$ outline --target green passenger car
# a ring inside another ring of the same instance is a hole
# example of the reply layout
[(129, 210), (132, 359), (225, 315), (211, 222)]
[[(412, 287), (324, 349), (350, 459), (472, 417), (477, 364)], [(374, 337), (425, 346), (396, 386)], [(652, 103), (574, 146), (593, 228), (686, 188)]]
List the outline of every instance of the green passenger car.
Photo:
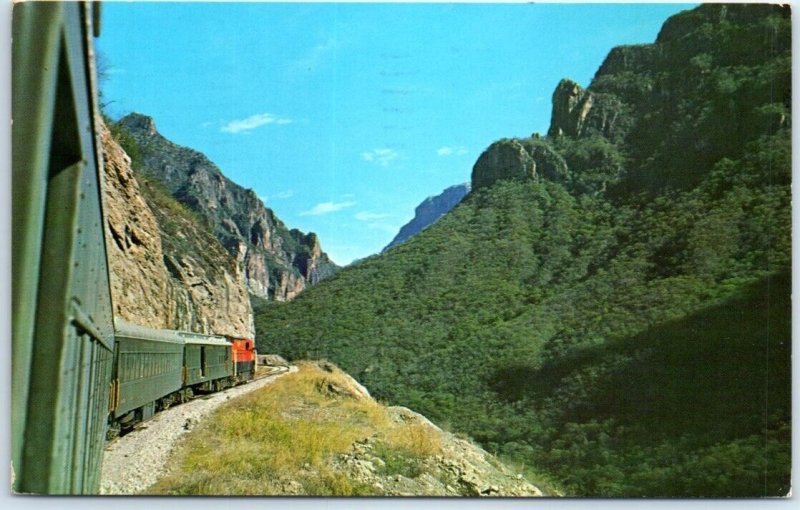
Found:
[(166, 330), (155, 330), (126, 323), (117, 319), (116, 324), (115, 372), (112, 384), (113, 397), (113, 416), (123, 424), (127, 421), (143, 421), (151, 417), (159, 404), (164, 398), (180, 391), (183, 385), (183, 358), (184, 340), (178, 332)]
[(200, 391), (215, 391), (231, 385), (234, 373), (231, 355), (231, 345), (224, 337), (219, 337), (181, 333), (185, 340), (185, 356), (186, 376), (185, 385)]

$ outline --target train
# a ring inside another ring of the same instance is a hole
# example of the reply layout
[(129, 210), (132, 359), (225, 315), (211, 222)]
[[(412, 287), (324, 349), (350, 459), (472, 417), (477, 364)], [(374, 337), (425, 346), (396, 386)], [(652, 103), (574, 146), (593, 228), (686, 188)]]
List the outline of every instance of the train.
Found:
[(107, 439), (111, 439), (175, 404), (187, 402), (195, 395), (214, 392), (253, 380), (255, 374), (256, 352), (253, 339), (217, 336), (172, 330), (159, 330), (135, 325), (115, 318), (115, 342), (109, 403), (109, 416)]
[(107, 438), (135, 426), (158, 411), (202, 393), (252, 380), (256, 361), (254, 340), (139, 327), (114, 318), (104, 231), (102, 153), (98, 134), (99, 112), (93, 38), (99, 36), (100, 10), (99, 2), (15, 2), (12, 17), (12, 210), (11, 377), (12, 487), (14, 492), (55, 495), (98, 494), (102, 457)]

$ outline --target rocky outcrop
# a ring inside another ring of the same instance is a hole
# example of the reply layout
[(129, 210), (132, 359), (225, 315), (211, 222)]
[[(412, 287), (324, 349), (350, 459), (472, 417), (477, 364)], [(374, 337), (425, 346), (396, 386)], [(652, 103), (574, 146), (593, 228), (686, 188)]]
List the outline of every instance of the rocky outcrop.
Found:
[(564, 79), (557, 86), (552, 99), (552, 107), (551, 125), (548, 131), (548, 136), (553, 137), (566, 135), (575, 138), (596, 135), (601, 135), (609, 139), (614, 139), (624, 135), (628, 126), (625, 107), (622, 102), (613, 95), (597, 93), (586, 90), (572, 80)]
[(292, 299), (309, 285), (313, 285), (334, 273), (337, 268), (322, 250), (317, 236), (289, 229), (263, 203), (252, 189), (245, 189), (225, 177), (219, 169), (201, 153), (173, 143), (159, 133), (152, 118), (139, 114), (130, 114), (119, 121), (119, 125), (128, 131), (137, 144), (140, 156), (136, 172), (163, 185), (174, 198), (191, 209), (208, 223), (213, 233), (232, 258), (238, 261), (250, 292), (259, 297), (281, 301)]
[(568, 172), (566, 161), (552, 148), (548, 142), (535, 136), (529, 139), (506, 139), (496, 142), (483, 152), (473, 167), (472, 176), (472, 190), (490, 186), (499, 180), (522, 180), (542, 178), (561, 181), (567, 178)]
[(441, 445), (441, 453), (420, 460), (412, 473), (392, 473), (387, 467), (387, 461), (380, 452), (379, 442), (372, 438), (365, 438), (354, 443), (351, 451), (338, 457), (335, 462), (336, 469), (346, 473), (354, 483), (374, 488), (384, 496), (424, 496), (521, 497), (534, 497), (543, 496), (541, 490), (530, 483), (520, 474), (514, 473), (490, 454), (472, 442), (443, 431), (423, 416), (404, 407), (395, 406), (387, 409), (393, 422), (405, 426), (417, 426), (437, 437)]
[(608, 54), (586, 90), (570, 80), (562, 80), (553, 96), (553, 114), (548, 136), (566, 136), (578, 140), (604, 138), (624, 151), (627, 168), (614, 188), (623, 193), (634, 191), (657, 192), (665, 188), (687, 189), (698, 184), (721, 158), (737, 159), (750, 142), (758, 141), (756, 133), (774, 133), (790, 127), (791, 86), (790, 9), (781, 5), (753, 4), (722, 5), (708, 3), (668, 18), (654, 43), (616, 47)]
[(106, 212), (106, 236), (114, 312), (117, 317), (142, 326), (238, 336), (253, 337), (252, 312), (243, 274), (215, 239), (199, 228), (192, 216), (166, 195), (139, 183), (131, 168), (131, 159), (115, 141), (108, 129), (104, 127), (101, 134), (105, 165), (104, 207)]
[(385, 247), (383, 251), (387, 250), (406, 241), (410, 238), (433, 224), (458, 204), (469, 192), (471, 188), (469, 182), (457, 185), (446, 188), (440, 195), (427, 198), (415, 208), (415, 214), (413, 219), (401, 228), (393, 240)]

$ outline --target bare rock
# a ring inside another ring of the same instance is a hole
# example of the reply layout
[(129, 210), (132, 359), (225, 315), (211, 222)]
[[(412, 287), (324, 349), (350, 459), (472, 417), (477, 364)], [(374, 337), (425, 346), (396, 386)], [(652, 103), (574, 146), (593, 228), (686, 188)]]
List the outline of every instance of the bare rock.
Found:
[(171, 196), (204, 219), (212, 234), (238, 264), (249, 292), (262, 298), (280, 301), (291, 300), (306, 288), (333, 274), (338, 268), (322, 250), (317, 236), (313, 233), (305, 234), (297, 230), (289, 230), (262, 201), (252, 189), (245, 189), (224, 176), (219, 168), (200, 152), (173, 143), (162, 136), (156, 129), (152, 118), (134, 112), (120, 120), (119, 125), (128, 130), (140, 149), (141, 163), (136, 172), (163, 185)]
[[(106, 213), (106, 234), (112, 293), (115, 315), (129, 322), (149, 327), (186, 330), (198, 332), (253, 337), (252, 312), (244, 276), (239, 265), (231, 258), (220, 244), (188, 215), (181, 215), (158, 199), (147, 183), (141, 184), (132, 170), (130, 158), (113, 138), (109, 130), (103, 126), (101, 137), (105, 162), (104, 206)], [(144, 122), (140, 128), (149, 132), (156, 128)]]
[(549, 180), (562, 181), (567, 178), (567, 165), (561, 156), (550, 146), (549, 142), (535, 138), (525, 139), (505, 139), (494, 143), (483, 152), (473, 167), (472, 176), (472, 189), (477, 189), (489, 186), (500, 180), (530, 180), (544, 178)]
[(594, 135), (599, 135), (611, 140), (623, 135), (628, 128), (627, 123), (626, 108), (618, 98), (612, 94), (592, 92), (583, 88), (574, 81), (567, 79), (562, 79), (558, 84), (552, 98), (552, 109), (551, 124), (547, 135), (551, 137), (566, 136), (576, 138)]

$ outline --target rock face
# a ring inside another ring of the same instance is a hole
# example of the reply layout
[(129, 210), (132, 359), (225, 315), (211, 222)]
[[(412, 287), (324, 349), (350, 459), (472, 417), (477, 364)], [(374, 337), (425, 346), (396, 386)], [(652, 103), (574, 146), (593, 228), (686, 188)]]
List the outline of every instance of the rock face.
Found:
[(568, 79), (563, 79), (557, 86), (552, 99), (553, 106), (551, 120), (551, 125), (548, 131), (548, 136), (552, 137), (565, 135), (575, 138), (589, 136), (595, 134), (611, 139), (624, 135), (625, 127), (625, 108), (615, 96), (591, 92), (582, 88), (576, 83)]
[(165, 196), (141, 186), (131, 169), (131, 159), (115, 141), (107, 128), (103, 127), (101, 135), (105, 164), (104, 206), (106, 211), (106, 236), (111, 276), (112, 296), (115, 315), (130, 322), (150, 327), (253, 337), (252, 312), (243, 274), (215, 239), (205, 232), (181, 206)]
[(472, 190), (492, 185), (499, 180), (522, 180), (544, 178), (551, 180), (564, 180), (567, 176), (567, 165), (563, 158), (551, 147), (549, 143), (535, 135), (528, 139), (505, 139), (494, 143), (483, 152), (473, 167), (472, 176)]
[(385, 247), (383, 251), (387, 250), (406, 241), (410, 238), (436, 222), (445, 214), (458, 204), (469, 192), (471, 188), (470, 183), (457, 184), (446, 189), (439, 195), (427, 198), (415, 208), (415, 216), (411, 221), (402, 227), (394, 239)]
[(249, 291), (259, 297), (281, 301), (292, 299), (308, 285), (313, 285), (335, 272), (337, 268), (323, 251), (315, 234), (304, 234), (296, 230), (290, 230), (262, 203), (253, 190), (243, 188), (225, 177), (217, 167), (202, 154), (194, 150), (176, 145), (159, 134), (152, 118), (139, 114), (130, 114), (119, 121), (120, 126), (127, 130), (138, 145), (139, 159), (136, 171), (148, 179), (161, 183), (175, 199), (187, 206), (209, 224), (214, 235), (241, 267)]

